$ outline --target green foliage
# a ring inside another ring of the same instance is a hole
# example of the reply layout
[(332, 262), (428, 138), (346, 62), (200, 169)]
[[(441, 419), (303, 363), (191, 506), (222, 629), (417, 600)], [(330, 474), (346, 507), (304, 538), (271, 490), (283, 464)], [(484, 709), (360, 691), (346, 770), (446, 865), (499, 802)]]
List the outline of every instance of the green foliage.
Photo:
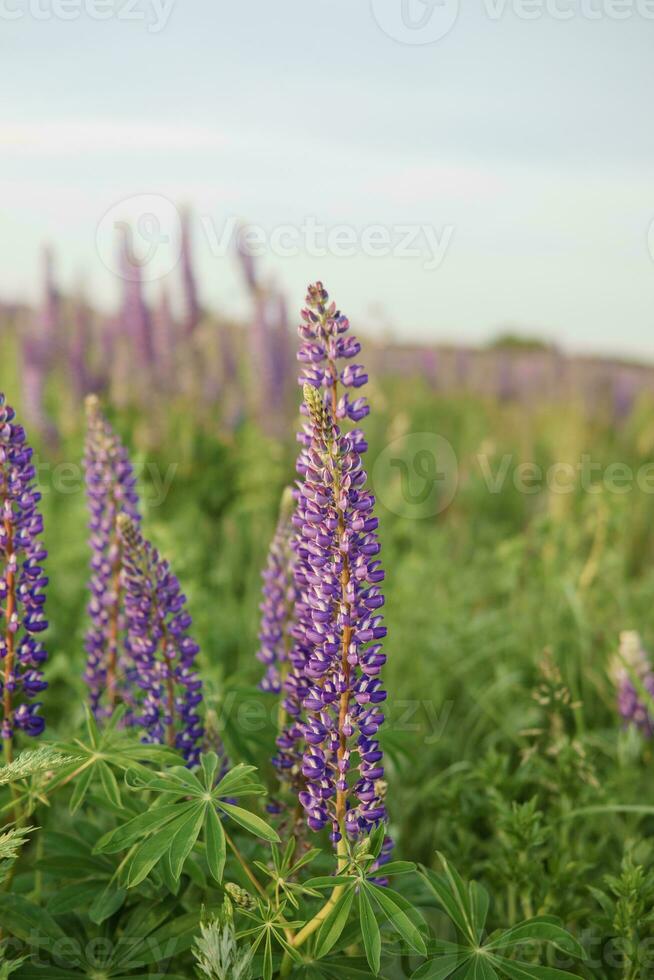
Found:
[(197, 939), (193, 951), (197, 964), (197, 975), (205, 980), (252, 980), (252, 962), (253, 952), (251, 947), (239, 948), (234, 925), (232, 903), (226, 898), (222, 909), (219, 914), (200, 924), (200, 935)]
[(555, 918), (546, 916), (533, 917), (508, 929), (493, 932), (486, 940), (485, 931), (489, 907), (489, 897), (484, 888), (474, 881), (466, 884), (444, 856), (440, 855), (443, 873), (438, 874), (429, 869), (423, 869), (424, 879), (440, 906), (454, 925), (462, 940), (458, 943), (435, 941), (431, 946), (431, 957), (412, 974), (412, 980), (446, 980), (454, 975), (471, 980), (494, 980), (499, 977), (521, 980), (563, 980), (574, 975), (553, 967), (524, 961), (513, 957), (521, 954), (523, 946), (548, 943), (569, 956), (584, 958), (584, 949)]
[[(375, 411), (365, 423), (387, 578), (388, 663), (383, 674), (389, 693), (383, 735), (391, 826), (397, 858), (381, 872), (373, 869), (377, 838), (337, 859), (325, 837), (298, 833), (293, 800), (283, 797), (280, 817), (266, 817), (262, 790), (280, 791), (270, 761), (275, 739), (276, 703), (256, 688), (262, 668), (255, 660), (260, 578), (282, 488), (294, 479), (292, 440), (273, 441), (248, 422), (226, 437), (187, 400), (170, 406), (153, 422), (138, 412), (117, 411), (114, 418), (127, 443), (138, 449), (147, 530), (171, 560), (189, 596), (213, 731), (223, 736), (234, 767), (218, 787), (210, 753), (195, 774), (183, 769), (177, 752), (141, 742), (119, 714), (101, 727), (85, 716), (83, 675), (87, 556), (84, 492), (60, 493), (54, 476), (58, 460), (39, 449), (50, 584), (49, 689), (44, 695), (49, 742), (0, 769), (1, 871), (0, 926), (9, 944), (0, 958), (0, 975), (42, 979), (212, 976), (209, 970), (305, 980), (430, 977), (579, 977), (585, 980), (639, 980), (652, 974), (654, 826), (651, 743), (634, 730), (622, 731), (608, 667), (622, 629), (639, 629), (646, 648), (653, 651), (654, 529), (651, 493), (613, 493), (604, 474), (610, 463), (649, 466), (654, 450), (653, 404), (645, 398), (619, 426), (600, 408), (591, 419), (574, 403), (536, 407), (501, 405), (463, 395), (445, 398), (421, 383), (390, 377), (375, 385)], [(393, 511), (395, 476), (374, 466), (385, 448), (403, 433), (440, 433), (456, 451), (459, 483), (453, 501), (437, 515), (413, 520)], [(557, 493), (544, 478), (533, 494), (517, 489), (516, 467), (522, 462), (577, 465), (586, 453), (598, 464), (586, 489), (577, 480), (569, 493)], [(79, 460), (82, 439), (74, 418), (65, 423), (61, 459)], [(162, 477), (175, 465), (166, 496), (159, 499), (151, 463)], [(224, 919), (226, 894), (232, 903), (232, 926)], [(380, 888), (377, 877), (389, 873), (390, 888)], [(322, 916), (298, 946), (294, 940)]]

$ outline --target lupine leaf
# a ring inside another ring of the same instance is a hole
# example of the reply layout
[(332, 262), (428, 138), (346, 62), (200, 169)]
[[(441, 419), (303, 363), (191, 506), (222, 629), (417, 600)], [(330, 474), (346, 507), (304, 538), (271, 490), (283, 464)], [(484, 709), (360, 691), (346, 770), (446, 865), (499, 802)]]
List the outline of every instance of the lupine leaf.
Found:
[(157, 829), (161, 829), (174, 818), (188, 812), (195, 805), (191, 803), (185, 805), (171, 804), (148, 810), (105, 835), (99, 840), (95, 848), (96, 853), (115, 853), (128, 847), (145, 834), (150, 833)]
[(451, 976), (460, 967), (467, 961), (469, 954), (455, 953), (450, 953), (427, 961), (411, 975), (411, 980), (445, 980)]
[(213, 785), (218, 766), (218, 757), (215, 752), (209, 752), (201, 756), (201, 764), (203, 775), (205, 788), (209, 790), (213, 789)]
[(375, 976), (379, 974), (381, 951), (381, 936), (377, 921), (365, 888), (359, 891), (358, 900), (361, 930), (367, 959), (371, 969)]
[(316, 958), (320, 958), (328, 953), (337, 941), (346, 925), (354, 898), (354, 889), (351, 885), (340, 896), (319, 929), (316, 942), (315, 951)]
[(498, 949), (531, 942), (550, 942), (567, 953), (581, 958), (585, 958), (585, 951), (575, 938), (554, 918), (544, 916), (530, 919), (518, 924), (502, 933), (487, 944), (487, 949)]
[(150, 872), (170, 847), (179, 829), (186, 824), (188, 817), (188, 809), (194, 805), (190, 804), (183, 814), (167, 824), (149, 837), (142, 843), (137, 848), (129, 862), (126, 883), (128, 888), (134, 887), (146, 878)]
[(575, 977), (571, 973), (546, 966), (541, 966), (508, 959), (498, 956), (491, 956), (491, 962), (499, 971), (513, 980), (570, 980)]
[(375, 872), (375, 875), (379, 876), (402, 875), (414, 872), (417, 870), (417, 865), (413, 862), (397, 860), (384, 865)]
[(237, 797), (247, 795), (260, 795), (265, 794), (265, 787), (252, 781), (251, 775), (257, 771), (255, 767), (243, 764), (239, 764), (227, 773), (214, 789), (214, 796), (219, 798), (228, 797)]
[(99, 925), (116, 912), (122, 905), (125, 899), (127, 891), (111, 880), (101, 893), (96, 896), (89, 909), (89, 917), (95, 924)]
[(462, 975), (462, 980), (498, 980), (498, 976), (488, 958), (483, 954), (478, 954), (473, 956), (468, 965), (467, 969)]
[(180, 826), (172, 842), (170, 849), (170, 865), (174, 879), (179, 880), (184, 863), (190, 852), (196, 842), (205, 819), (205, 806), (196, 804), (194, 808), (187, 816)]
[(122, 810), (122, 802), (120, 792), (116, 778), (110, 766), (106, 763), (102, 762), (98, 767), (102, 786), (109, 800)]
[(95, 880), (90, 882), (78, 881), (70, 885), (58, 888), (48, 902), (47, 906), (48, 912), (52, 915), (61, 915), (80, 908), (87, 909), (97, 896), (98, 892), (102, 891), (103, 883)]
[(471, 881), (468, 885), (472, 922), (475, 933), (476, 942), (480, 942), (482, 937), (488, 914), (489, 906), (489, 896), (487, 891), (476, 881)]
[(345, 875), (327, 875), (312, 878), (303, 883), (304, 887), (321, 889), (334, 887), (337, 885), (346, 885), (357, 881), (357, 877)]
[(462, 934), (467, 936), (472, 939), (469, 935), (465, 916), (462, 912), (459, 904), (454, 896), (446, 879), (431, 869), (423, 867), (422, 872), (428, 885), (438, 900), (443, 909)]
[(396, 894), (391, 890), (366, 883), (364, 887), (372, 894), (393, 927), (412, 948), (423, 955), (427, 953), (425, 942), (419, 930), (406, 913), (394, 899)]
[(71, 813), (76, 813), (85, 799), (91, 784), (93, 777), (93, 766), (89, 766), (81, 772), (76, 778), (73, 784), (73, 790), (69, 805)]
[(221, 800), (218, 804), (222, 810), (226, 813), (236, 822), (252, 833), (256, 836), (273, 843), (279, 843), (280, 839), (276, 831), (270, 827), (258, 816), (240, 807), (225, 802)]
[(209, 870), (212, 876), (218, 883), (222, 882), (226, 857), (226, 845), (224, 831), (220, 820), (217, 815), (213, 806), (208, 806), (205, 815), (205, 832), (206, 854)]

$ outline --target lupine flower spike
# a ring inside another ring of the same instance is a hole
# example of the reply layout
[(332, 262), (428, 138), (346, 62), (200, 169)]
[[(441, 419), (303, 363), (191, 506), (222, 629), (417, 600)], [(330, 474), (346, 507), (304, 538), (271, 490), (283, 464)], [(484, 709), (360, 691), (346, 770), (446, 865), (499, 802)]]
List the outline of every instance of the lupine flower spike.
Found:
[(291, 549), (292, 524), (291, 517), (294, 506), (293, 493), (290, 487), (283, 492), (278, 523), (270, 548), (266, 567), (263, 573), (263, 598), (260, 608), (262, 614), (259, 638), (260, 646), (256, 656), (267, 668), (260, 684), (262, 690), (279, 694), (288, 669), (289, 651), (292, 640), (290, 633), (297, 594), (293, 577), (293, 553)]
[(367, 445), (361, 430), (341, 428), (347, 421), (358, 422), (369, 412), (365, 398), (352, 399), (347, 389), (359, 389), (368, 379), (360, 364), (338, 365), (341, 359), (349, 361), (361, 351), (359, 341), (348, 335), (349, 323), (330, 301), (321, 283), (310, 286), (299, 332), (304, 342), (298, 358), (308, 365), (300, 377), (304, 395), (304, 414), (310, 418), (299, 438), (303, 446), (297, 466), (300, 477), (297, 511), (294, 517), (295, 582), (299, 593), (291, 654), (292, 669), (284, 685), (285, 706), (293, 721), (278, 740), (277, 766), (293, 770), (300, 750), (303, 787), (298, 795), (311, 829), (317, 831), (329, 826), (333, 842), (364, 835), (386, 819), (384, 771), (377, 733), (384, 718), (379, 706), (387, 698), (379, 677), (385, 658), (379, 642), (386, 634), (379, 611), (384, 601), (379, 585), (385, 576), (378, 558), (377, 519), (373, 516), (374, 496), (365, 489), (367, 476), (361, 460)]
[(117, 702), (126, 696), (125, 683), (126, 655), (123, 601), (121, 545), (116, 524), (119, 514), (127, 514), (135, 523), (139, 520), (136, 481), (127, 451), (103, 415), (97, 396), (89, 396), (86, 401), (88, 426), (84, 462), (87, 496), (90, 513), (91, 574), (89, 611), (91, 626), (86, 635), (87, 662), (85, 679), (89, 688), (91, 708), (97, 717), (105, 717), (111, 714)]
[(135, 702), (130, 722), (145, 729), (144, 741), (165, 744), (180, 750), (191, 767), (199, 761), (200, 743), (204, 733), (197, 709), (202, 700), (202, 683), (193, 665), (200, 648), (188, 634), (192, 621), (186, 609), (186, 599), (169, 565), (149, 542), (144, 539), (136, 523), (125, 514), (118, 516), (118, 527), (123, 550), (122, 584), (124, 589), (129, 651), (134, 665), (127, 672)]
[(623, 631), (620, 635), (620, 648), (611, 665), (611, 674), (616, 686), (618, 709), (625, 723), (633, 725), (640, 730), (645, 737), (650, 738), (654, 733), (654, 669), (647, 653), (643, 647), (638, 631)]
[(32, 449), (27, 445), (24, 429), (14, 421), (15, 413), (5, 402), (4, 394), (0, 394), (0, 655), (2, 662), (0, 685), (2, 696), (2, 735), (7, 763), (12, 760), (14, 731), (20, 730), (31, 736), (39, 736), (43, 731), (46, 723), (39, 713), (40, 703), (32, 700), (47, 687), (41, 669), (47, 655), (37, 636), (47, 627), (44, 611), (46, 579), (41, 565), (47, 554), (39, 540), (44, 525), (37, 507), (41, 496), (34, 486), (35, 469), (32, 463)]

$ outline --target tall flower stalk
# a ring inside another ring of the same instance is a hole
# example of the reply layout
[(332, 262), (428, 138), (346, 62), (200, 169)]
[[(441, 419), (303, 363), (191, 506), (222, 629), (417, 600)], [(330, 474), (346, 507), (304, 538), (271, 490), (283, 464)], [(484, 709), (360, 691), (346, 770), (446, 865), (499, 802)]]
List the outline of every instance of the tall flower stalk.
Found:
[(168, 563), (142, 535), (136, 523), (126, 514), (120, 514), (117, 521), (123, 556), (122, 582), (124, 590), (129, 652), (132, 664), (127, 673), (134, 701), (129, 721), (143, 728), (145, 741), (166, 744), (181, 751), (190, 766), (198, 764), (204, 731), (197, 708), (202, 701), (202, 683), (195, 669), (195, 659), (200, 648), (187, 632), (193, 623), (186, 607), (186, 599)]
[(287, 487), (282, 497), (278, 522), (270, 547), (266, 567), (262, 573), (263, 583), (263, 597), (260, 605), (261, 619), (257, 657), (267, 668), (260, 684), (263, 691), (279, 694), (288, 671), (289, 652), (292, 641), (291, 632), (294, 606), (298, 596), (293, 577), (293, 553), (291, 547), (293, 529), (291, 518), (294, 507), (293, 491)]
[(613, 658), (610, 667), (610, 672), (616, 688), (618, 710), (626, 726), (633, 725), (647, 738), (651, 738), (654, 733), (654, 669), (650, 657), (643, 647), (638, 631), (621, 631), (619, 652)]
[(102, 413), (96, 395), (86, 399), (87, 433), (84, 461), (87, 497), (90, 514), (91, 575), (89, 587), (91, 596), (88, 610), (92, 623), (86, 635), (87, 662), (85, 679), (89, 688), (91, 708), (97, 717), (110, 716), (118, 700), (126, 696), (125, 683), (126, 660), (125, 639), (124, 590), (121, 578), (122, 558), (122, 545), (117, 526), (118, 515), (124, 514), (137, 523), (139, 519), (136, 481), (127, 450)]
[(2, 694), (2, 735), (6, 763), (12, 761), (14, 736), (17, 729), (31, 736), (39, 736), (43, 731), (46, 723), (39, 713), (40, 703), (32, 700), (47, 687), (41, 669), (47, 655), (38, 635), (48, 627), (44, 612), (46, 577), (41, 565), (47, 555), (39, 539), (43, 529), (43, 521), (37, 507), (41, 496), (34, 486), (35, 470), (32, 464), (32, 450), (27, 444), (24, 429), (16, 423), (14, 410), (6, 404), (4, 395), (0, 392), (0, 656), (2, 660), (0, 683)]
[(340, 847), (346, 836), (356, 839), (386, 819), (383, 756), (376, 737), (384, 718), (379, 707), (386, 697), (379, 675), (386, 658), (379, 642), (387, 633), (379, 612), (385, 602), (379, 586), (385, 576), (378, 559), (377, 519), (373, 516), (374, 496), (365, 489), (367, 479), (361, 458), (368, 445), (360, 429), (346, 425), (359, 422), (369, 412), (365, 398), (351, 395), (368, 381), (363, 366), (349, 362), (360, 352), (360, 344), (349, 332), (349, 322), (330, 301), (321, 283), (310, 286), (300, 328), (303, 343), (297, 357), (306, 365), (300, 377), (304, 395), (303, 413), (309, 418), (299, 437), (302, 447), (297, 466), (300, 476), (293, 545), (295, 556), (293, 572), (298, 595), (292, 632), (294, 642), (289, 654), (291, 667), (284, 684), (284, 708), (291, 720), (279, 736), (276, 764), (281, 771), (301, 772), (302, 785), (298, 795), (310, 828), (315, 831), (329, 827), (332, 840)]

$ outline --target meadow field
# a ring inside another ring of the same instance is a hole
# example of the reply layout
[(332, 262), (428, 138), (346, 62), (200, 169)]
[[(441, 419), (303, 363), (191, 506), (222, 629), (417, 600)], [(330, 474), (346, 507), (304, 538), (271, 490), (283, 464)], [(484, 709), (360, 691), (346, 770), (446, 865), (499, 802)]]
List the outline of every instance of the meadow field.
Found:
[[(87, 718), (88, 688), (84, 680), (90, 550), (84, 468), (86, 418), (65, 357), (44, 376), (41, 408), (48, 424), (31, 425), (19, 321), (7, 319), (1, 340), (1, 388), (32, 444), (47, 553), (47, 690), (38, 695), (47, 729), (38, 740), (16, 735), (16, 751), (48, 746), (54, 754), (43, 763), (22, 754), (24, 771), (0, 770), (6, 822), (0, 920), (5, 940), (0, 977), (206, 976), (407, 977), (654, 977), (652, 766), (648, 650), (654, 648), (654, 498), (654, 398), (643, 389), (623, 411), (600, 391), (592, 403), (572, 389), (533, 399), (438, 382), (438, 372), (394, 372), (392, 346), (366, 389), (372, 413), (360, 423), (367, 437), (367, 486), (375, 495), (385, 577), (385, 721), (378, 734), (385, 757), (386, 830), (394, 845), (393, 905), (365, 904), (366, 884), (357, 915), (341, 905), (338, 925), (289, 961), (282, 942), (290, 920), (311, 923), (333, 864), (326, 834), (294, 829), (295, 857), (318, 842), (310, 874), (286, 868), (291, 900), (285, 906), (259, 869), (260, 901), (240, 860), (268, 863), (260, 825), (234, 825), (240, 848), (211, 879), (211, 836), (172, 858), (166, 870), (153, 861), (132, 875), (129, 842), (99, 854), (98, 840), (131, 819), (166, 806), (165, 774), (179, 771), (171, 748), (148, 752), (128, 726), (107, 749)], [(294, 482), (300, 390), (290, 382), (274, 418), (247, 401), (265, 375), (241, 363), (241, 373), (217, 383), (213, 394), (151, 380), (123, 390), (108, 382), (99, 393), (103, 410), (132, 460), (141, 504), (143, 534), (170, 563), (187, 599), (204, 695), (201, 714), (228, 766), (250, 764), (278, 807), (245, 802), (284, 837), (293, 805), (271, 763), (279, 719), (278, 696), (260, 689), (259, 647), (261, 582), (284, 488)], [(136, 936), (174, 939), (172, 947), (134, 959), (115, 953), (120, 936)], [(485, 944), (531, 920), (495, 950)], [(236, 389), (247, 396), (236, 414), (227, 413)], [(633, 632), (641, 659), (623, 660)], [(242, 329), (203, 323), (203, 344), (212, 331)], [(238, 957), (257, 939), (254, 957), (238, 966)], [(625, 708), (625, 684), (639, 705)], [(319, 890), (301, 892), (308, 876)], [(347, 865), (337, 865), (347, 892)]]

